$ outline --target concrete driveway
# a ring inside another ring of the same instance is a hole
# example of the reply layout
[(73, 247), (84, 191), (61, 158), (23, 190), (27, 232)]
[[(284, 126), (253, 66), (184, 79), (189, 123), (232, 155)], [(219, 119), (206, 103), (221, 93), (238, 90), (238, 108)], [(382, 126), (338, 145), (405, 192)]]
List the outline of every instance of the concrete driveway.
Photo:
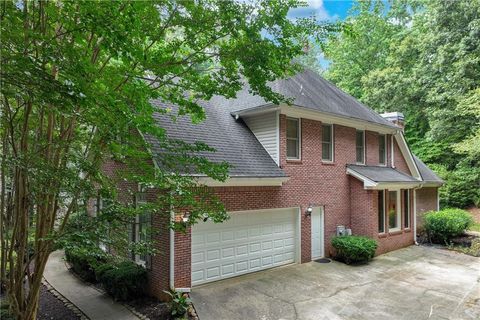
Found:
[(325, 264), (315, 262), (299, 265), (292, 265), (225, 280), (193, 288), (191, 295), (200, 320), (229, 320), (312, 319), (407, 319), (480, 319), (480, 259), (462, 254), (432, 247), (413, 246), (374, 258), (370, 264), (361, 266), (349, 266), (336, 262)]

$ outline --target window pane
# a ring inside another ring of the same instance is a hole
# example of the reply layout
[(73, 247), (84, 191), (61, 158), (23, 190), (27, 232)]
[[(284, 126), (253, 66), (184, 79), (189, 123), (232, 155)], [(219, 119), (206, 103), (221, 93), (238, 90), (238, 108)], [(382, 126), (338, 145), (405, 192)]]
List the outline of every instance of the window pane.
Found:
[(364, 154), (363, 149), (362, 147), (357, 147), (356, 150), (356, 162), (361, 163), (365, 162), (363, 160), (363, 158)]
[(357, 147), (362, 146), (363, 148), (363, 141), (364, 143), (363, 135), (364, 131), (357, 131), (356, 134), (356, 143)]
[(322, 160), (331, 161), (333, 161), (333, 144), (332, 129), (332, 125), (322, 125)]
[(409, 190), (404, 190), (404, 226), (405, 228), (409, 228), (410, 226), (410, 203)]
[(356, 161), (360, 163), (364, 163), (364, 131), (357, 131), (356, 134)]
[(332, 161), (331, 150), (331, 144), (327, 143), (323, 142), (325, 143), (322, 143), (322, 160), (325, 160)]
[(322, 134), (322, 141), (325, 142), (330, 142), (332, 141), (331, 132), (331, 125), (323, 125), (322, 128), (323, 129)]
[(292, 139), (287, 139), (287, 158), (298, 158), (298, 140)]
[(298, 119), (287, 119), (287, 138), (298, 138)]
[(398, 219), (398, 214), (397, 207), (398, 209), (397, 199), (397, 191), (389, 191), (388, 208), (389, 227), (390, 229), (399, 228)]
[(386, 156), (385, 138), (385, 135), (379, 135), (379, 163), (381, 164), (385, 164)]
[(385, 221), (384, 202), (384, 192), (385, 191), (382, 190), (378, 191), (378, 229), (379, 233), (383, 233), (384, 231)]

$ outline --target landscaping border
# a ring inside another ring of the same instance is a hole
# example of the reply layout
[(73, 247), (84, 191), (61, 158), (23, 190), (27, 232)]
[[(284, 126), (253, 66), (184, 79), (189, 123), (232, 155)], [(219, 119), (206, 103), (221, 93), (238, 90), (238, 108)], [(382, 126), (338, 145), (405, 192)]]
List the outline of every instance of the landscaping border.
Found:
[(42, 280), (42, 284), (46, 287), (47, 291), (51, 293), (54, 297), (61, 301), (65, 306), (67, 308), (71, 310), (76, 316), (80, 317), (81, 320), (90, 320), (90, 318), (86, 315), (75, 305), (69, 300), (66, 298), (60, 293), (44, 278)]

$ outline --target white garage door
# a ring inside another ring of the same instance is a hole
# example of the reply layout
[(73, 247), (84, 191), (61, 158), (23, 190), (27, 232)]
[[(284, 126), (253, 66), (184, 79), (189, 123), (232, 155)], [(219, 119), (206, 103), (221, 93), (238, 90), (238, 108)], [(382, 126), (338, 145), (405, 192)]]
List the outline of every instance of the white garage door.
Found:
[(295, 262), (297, 247), (297, 223), (298, 209), (275, 209), (271, 210), (239, 212), (230, 214), (230, 219), (219, 225), (209, 221), (205, 223), (201, 222), (193, 226), (192, 231), (192, 285), (196, 285), (270, 268)]

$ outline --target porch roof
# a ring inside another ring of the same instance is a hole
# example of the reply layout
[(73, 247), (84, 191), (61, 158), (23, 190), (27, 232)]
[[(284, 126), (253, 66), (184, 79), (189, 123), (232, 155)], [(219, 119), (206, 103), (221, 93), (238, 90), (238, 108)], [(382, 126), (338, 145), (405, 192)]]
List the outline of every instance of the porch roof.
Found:
[(399, 188), (411, 188), (420, 186), (423, 182), (415, 178), (414, 177), (390, 167), (380, 166), (375, 166), (355, 165), (347, 165), (347, 174), (351, 175), (363, 182), (366, 189), (384, 189), (388, 188), (392, 189)]

